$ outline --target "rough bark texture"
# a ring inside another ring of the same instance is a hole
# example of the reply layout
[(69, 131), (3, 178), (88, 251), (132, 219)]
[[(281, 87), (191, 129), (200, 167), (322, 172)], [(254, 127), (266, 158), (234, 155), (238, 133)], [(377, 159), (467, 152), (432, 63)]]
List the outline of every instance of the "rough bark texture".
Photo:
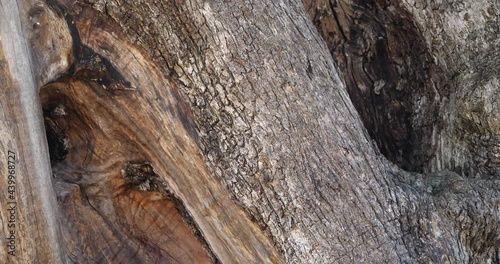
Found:
[(389, 1), (304, 1), (315, 24), (328, 45), (333, 56), (341, 68), (347, 89), (371, 136), (377, 141), (382, 153), (392, 161), (406, 169), (422, 172), (437, 171), (447, 169), (467, 177), (496, 177), (499, 173), (498, 147), (499, 143), (498, 130), (498, 93), (494, 92), (498, 85), (498, 61), (499, 45), (498, 6), (492, 1), (469, 2), (465, 1), (447, 2), (404, 1), (393, 3)]
[[(480, 263), (500, 261), (499, 112), (498, 95), (499, 44), (498, 5), (492, 0), (451, 2), (401, 1), (265, 1), (196, 1), (52, 0), (45, 3), (20, 2), (25, 36), (32, 45), (30, 61), (35, 66), (30, 74), (40, 88), (42, 108), (29, 110), (38, 115), (43, 111), (54, 176), (52, 197), (58, 197), (60, 228), (67, 254), (50, 251), (70, 262), (173, 262), (274, 263), (399, 262)], [(35, 85), (11, 86), (13, 91), (33, 91)], [(1, 35), (3, 54), (13, 51), (4, 45), (5, 33)]]

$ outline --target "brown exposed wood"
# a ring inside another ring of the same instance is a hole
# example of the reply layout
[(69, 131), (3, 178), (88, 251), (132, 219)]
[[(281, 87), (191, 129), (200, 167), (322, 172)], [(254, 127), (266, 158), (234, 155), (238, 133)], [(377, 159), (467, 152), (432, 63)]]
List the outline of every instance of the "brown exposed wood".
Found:
[[(207, 171), (203, 162), (198, 155), (196, 136), (189, 109), (183, 105), (176, 88), (140, 50), (125, 42), (118, 28), (103, 20), (89, 9), (81, 9), (75, 13), (69, 13), (64, 6), (49, 1), (51, 8), (43, 4), (26, 5), (34, 31), (30, 31), (30, 42), (35, 48), (35, 59), (40, 65), (37, 73), (41, 83), (50, 82), (39, 90), (50, 151), (52, 165), (54, 192), (58, 200), (60, 213), (54, 212), (54, 216), (60, 217), (62, 226), (54, 224), (54, 228), (61, 230), (63, 245), (68, 254), (66, 260), (77, 263), (110, 261), (114, 263), (129, 262), (153, 263), (157, 262), (180, 263), (200, 263), (237, 261), (243, 263), (280, 262), (280, 258), (269, 241), (236, 205), (229, 199), (229, 195)], [(47, 38), (57, 37), (54, 28), (71, 35), (71, 41), (54, 42), (49, 54), (42, 54)], [(21, 256), (14, 259), (4, 254), (4, 259), (17, 260), (37, 258), (37, 254), (20, 252)], [(59, 53), (59, 48), (68, 54)], [(12, 89), (29, 89), (23, 87)]]
[[(83, 9), (74, 16), (67, 14), (66, 18), (73, 35), (73, 49), (75, 60), (69, 70), (67, 85), (55, 83), (44, 87), (41, 92), (42, 105), (50, 107), (45, 112), (55, 112), (50, 106), (63, 107), (68, 113), (68, 119), (62, 117), (62, 125), (53, 120), (64, 132), (71, 146), (66, 160), (53, 169), (57, 178), (67, 179), (71, 182), (74, 177), (89, 203), (109, 225), (109, 232), (116, 233), (119, 227), (113, 226), (117, 224), (131, 233), (117, 238), (117, 245), (130, 243), (136, 238), (139, 244), (126, 247), (114, 246), (110, 249), (96, 248), (92, 254), (74, 254), (89, 257), (80, 261), (94, 261), (102, 257), (118, 261), (132, 257), (145, 262), (163, 260), (186, 263), (208, 261), (208, 257), (224, 261), (235, 260), (242, 262), (277, 261), (277, 256), (269, 242), (234, 204), (229, 200), (229, 196), (207, 172), (203, 163), (198, 156), (194, 129), (188, 108), (182, 106), (174, 84), (163, 77), (156, 67), (138, 50), (123, 41), (119, 31), (88, 9)], [(139, 194), (125, 186), (123, 171), (129, 162), (148, 162), (158, 173), (163, 195), (173, 194), (182, 202), (182, 208), (163, 209), (164, 204), (152, 201), (162, 198), (155, 190), (145, 188), (151, 194)], [(181, 213), (190, 218), (192, 232), (198, 232), (198, 237), (189, 236), (188, 227), (182, 220)], [(98, 245), (110, 240), (106, 237), (99, 241), (92, 241)], [(70, 236), (66, 241), (79, 241)], [(145, 221), (139, 227), (135, 221)], [(205, 238), (211, 243), (209, 248)], [(170, 222), (169, 217), (177, 220)], [(204, 237), (199, 234), (201, 229)], [(135, 216), (130, 218), (123, 215)]]
[[(108, 108), (109, 100), (126, 103), (132, 101), (125, 96), (99, 96), (93, 89), (102, 89), (98, 84), (70, 79), (65, 82), (56, 82), (41, 89), (41, 100), (46, 112), (46, 121), (49, 141), (54, 153), (61, 161), (53, 160), (53, 169), (58, 199), (62, 207), (62, 215), (65, 220), (63, 231), (65, 241), (74, 262), (97, 262), (108, 259), (116, 261), (151, 262), (187, 263), (192, 262), (209, 263), (208, 253), (192, 232), (169, 195), (171, 191), (161, 176), (157, 175), (151, 165), (143, 164), (150, 167), (149, 171), (128, 169), (135, 162), (144, 162), (152, 160), (143, 153), (147, 151), (157, 151), (162, 148), (155, 144), (148, 149), (149, 142), (141, 142), (140, 138), (146, 139), (147, 135), (138, 134), (137, 125), (127, 126), (139, 122), (129, 115), (121, 116), (117, 108)], [(170, 162), (176, 162), (174, 157)]]

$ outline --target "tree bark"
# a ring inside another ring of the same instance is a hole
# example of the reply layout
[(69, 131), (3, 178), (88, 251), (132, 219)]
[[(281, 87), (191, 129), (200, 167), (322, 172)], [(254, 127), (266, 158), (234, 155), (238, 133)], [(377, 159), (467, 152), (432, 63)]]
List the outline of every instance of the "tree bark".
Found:
[[(500, 259), (500, 119), (498, 99), (499, 43), (498, 4), (492, 0), (450, 2), (402, 1), (315, 0), (276, 2), (254, 1), (197, 1), (51, 0), (40, 2), (0, 0), (0, 87), (5, 91), (0, 98), (2, 170), (9, 173), (0, 183), (2, 193), (9, 192), (10, 156), (15, 153), (16, 192), (13, 199), (2, 194), (2, 227), (5, 243), (0, 258), (7, 263), (219, 263), (335, 263), (340, 262), (499, 263)], [(9, 201), (17, 201), (15, 229), (9, 226)], [(15, 230), (15, 256), (9, 255), (10, 231)]]

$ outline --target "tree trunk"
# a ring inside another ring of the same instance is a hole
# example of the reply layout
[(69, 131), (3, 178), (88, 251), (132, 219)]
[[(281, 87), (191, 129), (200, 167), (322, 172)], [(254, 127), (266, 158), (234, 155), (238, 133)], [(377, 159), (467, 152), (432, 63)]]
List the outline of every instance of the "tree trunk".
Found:
[(405, 263), (500, 263), (500, 162), (499, 65), (499, 5), (493, 0), (449, 2), (332, 0), (278, 1), (198, 1), (50, 0), (42, 2), (0, 0), (0, 84), (3, 91), (0, 102), (2, 160), (0, 169), (9, 173), (0, 181), (4, 246), (0, 252), (1, 263), (342, 263), (346, 262)]

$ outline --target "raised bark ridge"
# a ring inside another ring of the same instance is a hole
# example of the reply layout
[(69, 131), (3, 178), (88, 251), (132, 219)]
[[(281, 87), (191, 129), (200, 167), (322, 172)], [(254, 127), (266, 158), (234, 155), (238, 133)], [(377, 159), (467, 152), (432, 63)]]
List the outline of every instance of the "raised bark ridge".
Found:
[[(300, 3), (294, 2), (269, 4), (256, 2), (235, 5), (212, 1), (202, 3), (195, 1), (184, 2), (170, 1), (168, 6), (158, 3), (139, 3), (131, 5), (120, 1), (111, 1), (94, 6), (112, 17), (126, 30), (130, 39), (142, 46), (159, 62), (163, 60), (189, 100), (198, 125), (203, 153), (213, 173), (224, 181), (235, 197), (272, 237), (289, 262), (315, 261), (328, 262), (355, 259), (386, 261), (407, 261), (411, 259), (439, 261), (448, 261), (492, 259), (496, 246), (486, 246), (486, 254), (478, 254), (461, 242), (452, 243), (461, 231), (439, 214), (432, 193), (426, 193), (427, 187), (414, 189), (412, 181), (407, 181), (404, 172), (386, 173), (388, 164), (377, 157), (363, 131), (327, 51), (308, 22)], [(490, 190), (485, 201), (492, 230), (497, 230), (497, 194)], [(408, 72), (408, 79), (427, 80), (418, 72)], [(440, 67), (435, 66), (436, 82), (441, 78)], [(144, 20), (139, 19), (145, 13), (153, 14), (153, 18)], [(158, 32), (144, 30), (148, 26), (158, 28)], [(426, 58), (430, 55), (417, 54), (416, 59)], [(436, 108), (436, 103), (431, 103), (428, 112)], [(430, 223), (444, 222), (439, 228)], [(414, 32), (419, 33), (412, 25), (406, 24)]]

